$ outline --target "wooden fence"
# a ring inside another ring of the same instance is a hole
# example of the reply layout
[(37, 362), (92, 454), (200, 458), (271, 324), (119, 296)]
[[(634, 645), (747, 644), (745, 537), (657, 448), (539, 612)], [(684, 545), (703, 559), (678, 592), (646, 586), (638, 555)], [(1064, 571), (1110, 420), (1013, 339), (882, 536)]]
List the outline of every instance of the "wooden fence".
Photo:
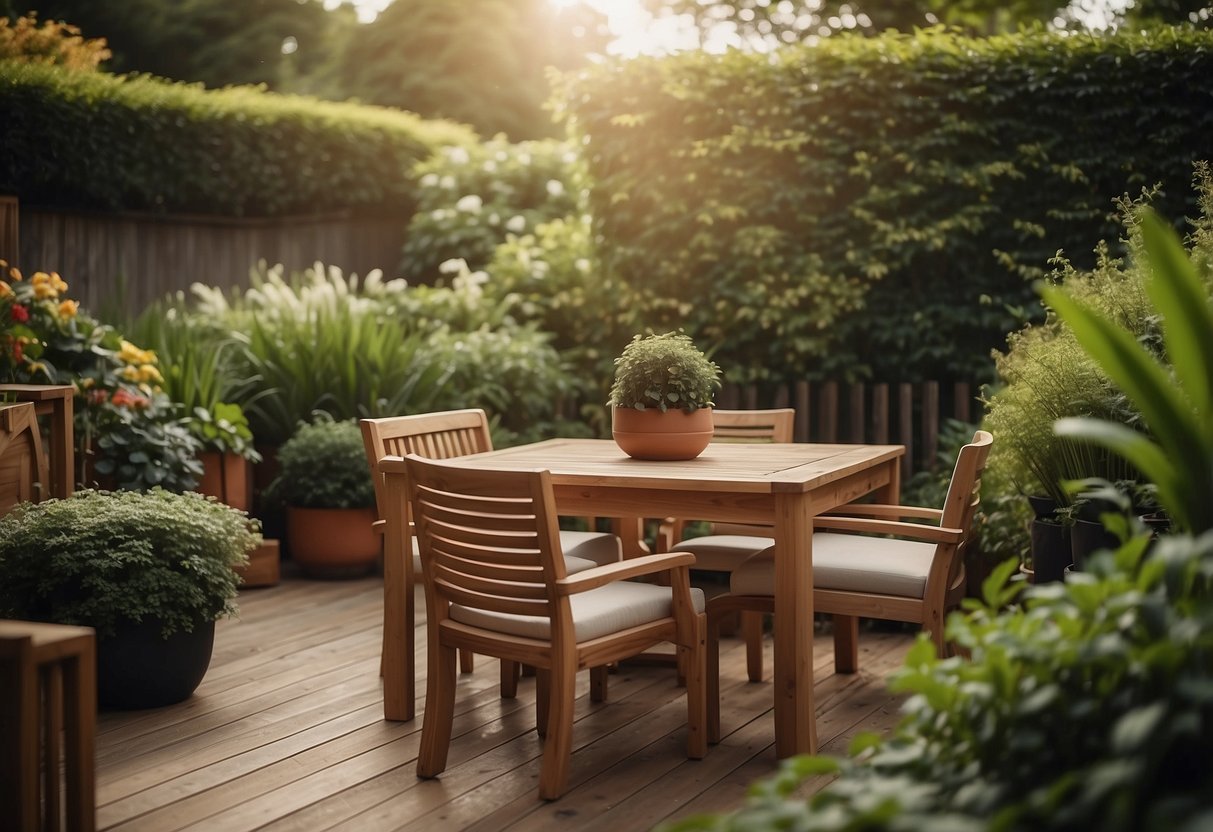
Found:
[(307, 268), (317, 261), (362, 275), (378, 267), (393, 277), (401, 256), (408, 216), (357, 216), (347, 213), (266, 219), (249, 219), (132, 213), (78, 213), (39, 209), (4, 196), (0, 201), (0, 257), (28, 272), (57, 270), (70, 285), (72, 296), (92, 311), (117, 308), (133, 314), (170, 292), (186, 290), (195, 282), (224, 288), (247, 284), (249, 271), (261, 260), (293, 270)]
[(928, 381), (919, 383), (861, 382), (853, 383), (802, 381), (761, 390), (755, 386), (726, 385), (716, 400), (721, 408), (793, 407), (796, 412), (794, 440), (803, 442), (899, 444), (906, 445), (907, 453), (903, 460), (903, 480), (913, 472), (937, 467), (938, 439), (942, 427), (948, 418), (977, 423), (983, 414), (977, 386), (967, 382)]

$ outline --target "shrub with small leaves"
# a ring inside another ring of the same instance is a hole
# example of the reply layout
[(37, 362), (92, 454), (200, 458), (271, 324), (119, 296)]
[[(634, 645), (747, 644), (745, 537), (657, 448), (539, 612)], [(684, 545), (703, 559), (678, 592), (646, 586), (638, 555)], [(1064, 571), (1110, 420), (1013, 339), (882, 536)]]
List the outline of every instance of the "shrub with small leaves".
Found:
[(661, 335), (635, 336), (616, 360), (616, 375), (610, 394), (610, 405), (641, 410), (656, 408), (662, 411), (678, 408), (688, 412), (713, 405), (712, 392), (720, 387), (720, 368), (702, 353), (686, 334), (670, 332)]
[(317, 412), (311, 424), (300, 424), (295, 434), (281, 446), (278, 456), (281, 473), (271, 486), (272, 495), (291, 506), (305, 508), (361, 508), (374, 506), (375, 495), (360, 429), (356, 421), (335, 421), (327, 413)]
[(159, 621), (165, 637), (234, 613), (239, 578), (233, 570), (262, 540), (256, 523), (243, 513), (196, 493), (173, 494), (158, 488), (145, 493), (83, 490), (68, 498), (21, 505), (0, 520), (0, 618), (15, 618), (95, 627), (101, 636), (111, 635), (122, 622)]

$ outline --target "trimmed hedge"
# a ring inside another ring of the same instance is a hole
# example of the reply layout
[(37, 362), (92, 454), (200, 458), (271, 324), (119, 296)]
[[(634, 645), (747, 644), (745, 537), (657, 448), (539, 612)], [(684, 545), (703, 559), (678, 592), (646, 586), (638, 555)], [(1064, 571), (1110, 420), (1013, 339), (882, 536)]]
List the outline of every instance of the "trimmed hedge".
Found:
[(1162, 183), (1155, 205), (1170, 217), (1196, 213), (1189, 184), (1194, 161), (1213, 157), (1213, 33), (1166, 28), (1141, 35), (1079, 36), (1039, 32), (976, 40), (939, 30), (866, 39), (831, 38), (814, 47), (792, 47), (770, 54), (686, 55), (612, 63), (566, 79), (563, 100), (570, 122), (584, 137), (599, 251), (606, 274), (624, 285), (620, 300), (639, 312), (639, 325), (662, 331), (684, 326), (726, 368), (755, 368), (730, 380), (872, 375), (889, 380), (989, 377), (989, 352), (1025, 318), (1040, 314), (1031, 287), (1060, 247), (1080, 268), (1092, 265), (1091, 240), (1115, 236), (1114, 199)]
[(0, 192), (16, 193), (24, 202), (70, 209), (133, 210), (244, 216), (311, 214), (341, 209), (411, 211), (416, 199), (415, 165), (441, 145), (474, 141), (469, 130), (443, 122), (428, 122), (410, 114), (389, 109), (273, 94), (252, 86), (213, 90), (148, 77), (76, 72), (6, 61), (0, 63)]

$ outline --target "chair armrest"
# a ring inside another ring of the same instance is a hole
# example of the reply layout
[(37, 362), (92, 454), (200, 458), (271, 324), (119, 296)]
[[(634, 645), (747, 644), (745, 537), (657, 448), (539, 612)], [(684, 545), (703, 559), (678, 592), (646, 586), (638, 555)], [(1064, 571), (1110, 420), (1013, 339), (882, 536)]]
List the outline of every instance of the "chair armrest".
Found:
[(691, 567), (695, 561), (695, 555), (688, 553), (667, 553), (649, 555), (627, 559), (611, 564), (597, 567), (574, 574), (556, 582), (555, 585), (558, 595), (572, 595), (593, 589), (628, 578), (668, 571), (680, 567)]
[(887, 534), (932, 543), (960, 543), (964, 537), (964, 531), (957, 529), (885, 520), (844, 517), (819, 516), (814, 519), (814, 531), (826, 530), (860, 532), (870, 534)]
[(877, 504), (847, 504), (825, 512), (821, 516), (843, 515), (857, 517), (867, 517), (897, 520), (904, 518), (912, 518), (933, 520), (937, 523), (942, 519), (942, 510), (931, 508), (908, 506)]

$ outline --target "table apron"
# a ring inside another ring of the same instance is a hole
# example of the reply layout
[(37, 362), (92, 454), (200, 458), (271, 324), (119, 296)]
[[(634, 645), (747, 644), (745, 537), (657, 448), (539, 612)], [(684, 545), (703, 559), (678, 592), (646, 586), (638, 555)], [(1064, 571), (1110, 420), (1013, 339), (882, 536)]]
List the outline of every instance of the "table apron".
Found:
[[(630, 516), (661, 517), (669, 516), (723, 522), (773, 523), (775, 514), (775, 493), (708, 491), (695, 484), (689, 484), (687, 491), (604, 484), (582, 485), (557, 483), (554, 490), (559, 511), (563, 514), (608, 517), (626, 517)], [(811, 513), (816, 514), (845, 504), (889, 484), (892, 470), (889, 465), (883, 464), (878, 467), (857, 472), (815, 487), (805, 494)]]

